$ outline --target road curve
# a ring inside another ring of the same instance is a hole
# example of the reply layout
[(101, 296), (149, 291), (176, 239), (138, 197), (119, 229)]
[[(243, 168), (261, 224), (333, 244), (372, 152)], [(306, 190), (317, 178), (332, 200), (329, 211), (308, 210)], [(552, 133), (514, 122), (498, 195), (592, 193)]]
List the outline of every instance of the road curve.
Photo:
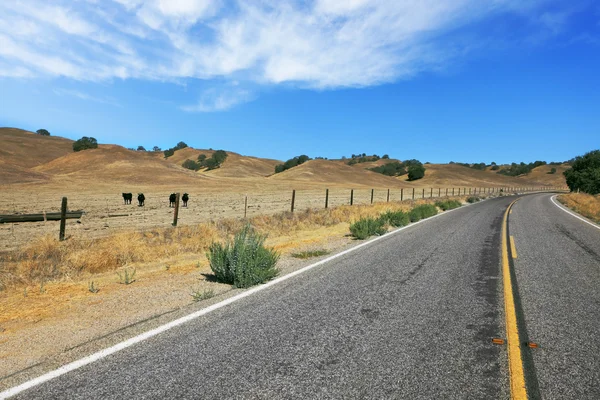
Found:
[[(268, 398), (340, 398), (481, 399), (510, 397), (506, 347), (492, 344), (491, 339), (505, 337), (500, 246), (503, 215), (514, 196), (490, 200), (460, 209), (406, 229), (244, 299), (19, 394), (16, 398)], [(592, 242), (599, 237), (581, 230), (584, 224), (547, 202), (548, 194), (526, 196), (517, 202), (509, 219), (509, 234), (514, 236), (519, 257), (514, 262), (517, 292), (530, 339), (541, 342), (541, 351), (526, 355), (532, 358), (527, 372), (545, 398), (569, 398), (571, 393), (589, 396), (600, 386), (590, 387), (598, 378), (598, 338), (587, 337), (588, 355), (584, 348), (568, 350), (580, 367), (574, 370), (583, 388), (567, 392), (574, 381), (556, 375), (563, 363), (547, 364), (547, 360), (563, 353), (572, 331), (584, 332), (581, 339), (598, 327), (598, 282), (598, 253)], [(579, 260), (568, 275), (562, 263), (548, 264), (540, 261), (540, 249), (545, 249), (542, 260)], [(547, 329), (562, 320), (574, 327), (563, 335)], [(540, 318), (540, 309), (547, 309), (551, 303), (552, 317)], [(557, 289), (565, 305), (546, 295)], [(562, 217), (559, 228), (551, 230), (552, 220)], [(553, 286), (554, 274), (561, 277), (560, 287)], [(546, 386), (546, 376), (554, 386)], [(573, 318), (564, 314), (567, 307)], [(552, 382), (563, 378), (565, 383)]]

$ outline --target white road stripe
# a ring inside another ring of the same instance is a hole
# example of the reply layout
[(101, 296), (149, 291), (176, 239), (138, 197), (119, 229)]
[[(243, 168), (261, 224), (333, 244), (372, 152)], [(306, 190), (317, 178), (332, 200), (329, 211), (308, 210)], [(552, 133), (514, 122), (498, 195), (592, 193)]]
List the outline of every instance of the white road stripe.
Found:
[(310, 270), (318, 266), (340, 257), (385, 238), (424, 222), (429, 221), (435, 218), (477, 203), (472, 204), (467, 204), (455, 209), (446, 211), (429, 218), (421, 220), (374, 238), (366, 242), (341, 252), (315, 263), (302, 268), (289, 274), (280, 277), (215, 304), (141, 334), (85, 357), (65, 365), (59, 368), (0, 393), (0, 400), (6, 399), (24, 391), (106, 357), (112, 354), (178, 326), (207, 314), (256, 293)]
[(560, 209), (578, 219), (598, 229), (600, 229), (600, 225), (598, 225), (572, 212), (565, 207), (555, 201), (556, 195), (555, 195), (551, 197), (551, 201)]

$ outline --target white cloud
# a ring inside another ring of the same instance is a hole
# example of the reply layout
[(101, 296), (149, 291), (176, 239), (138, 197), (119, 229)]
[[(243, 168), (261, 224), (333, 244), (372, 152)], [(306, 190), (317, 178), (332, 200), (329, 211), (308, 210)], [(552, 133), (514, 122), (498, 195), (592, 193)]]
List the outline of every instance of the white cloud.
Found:
[(95, 102), (103, 104), (111, 105), (116, 107), (123, 108), (121, 104), (120, 104), (114, 99), (106, 97), (103, 98), (91, 96), (92, 95), (75, 90), (56, 88), (58, 89), (54, 89), (54, 93), (59, 96), (70, 96), (78, 98), (83, 100)]
[(232, 108), (237, 105), (251, 101), (253, 98), (251, 92), (243, 89), (236, 88), (222, 89), (212, 88), (204, 91), (201, 95), (198, 103), (194, 105), (182, 107), (182, 110), (189, 112), (210, 112), (225, 111)]
[[(316, 0), (305, 2), (293, 0), (124, 0), (82, 1), (56, 0), (50, 3), (43, 0), (0, 1), (0, 59), (2, 63), (28, 72), (28, 76), (62, 76), (78, 80), (101, 81), (130, 78), (176, 82), (187, 79), (215, 79), (273, 85), (285, 83), (307, 88), (320, 89), (369, 86), (401, 79), (427, 69), (437, 69), (461, 51), (449, 50), (443, 40), (448, 33), (486, 16), (509, 11), (535, 14), (535, 5), (546, 0), (519, 1), (515, 0)], [(237, 94), (214, 97), (211, 101), (201, 100), (197, 109), (225, 109), (239, 103), (245, 96)], [(563, 22), (559, 14), (538, 17), (546, 25), (558, 29)]]

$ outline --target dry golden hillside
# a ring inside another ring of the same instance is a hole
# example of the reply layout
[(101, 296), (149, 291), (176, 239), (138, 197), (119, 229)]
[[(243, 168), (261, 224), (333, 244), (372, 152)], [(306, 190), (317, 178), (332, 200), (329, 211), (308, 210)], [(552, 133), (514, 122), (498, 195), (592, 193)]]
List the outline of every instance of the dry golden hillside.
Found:
[[(187, 147), (175, 151), (174, 154), (166, 159), (169, 162), (180, 166), (185, 160), (190, 159), (196, 161), (200, 154), (204, 154), (208, 157), (212, 156), (214, 152), (213, 150), (206, 150), (196, 149), (191, 147)], [(164, 159), (164, 154), (161, 152), (156, 154), (158, 158)]]
[(209, 178), (200, 176), (193, 172), (159, 159), (152, 153), (132, 151), (116, 145), (101, 145), (96, 149), (90, 149), (69, 154), (32, 169), (32, 170), (63, 178), (69, 178), (73, 180), (85, 180), (91, 183), (97, 181), (102, 182), (133, 183), (141, 185), (183, 183), (201, 183)]
[(407, 187), (408, 185), (397, 179), (370, 171), (346, 165), (338, 161), (330, 160), (312, 160), (298, 166), (272, 176), (267, 179), (275, 181), (292, 181), (330, 184), (338, 186), (347, 186), (345, 187), (358, 186), (387, 188), (396, 187)]
[(283, 162), (276, 160), (245, 156), (240, 155), (236, 153), (232, 153), (228, 152), (228, 157), (220, 168), (208, 172), (206, 173), (214, 176), (238, 178), (255, 177), (265, 177), (273, 174), (275, 167)]
[(347, 160), (313, 160), (278, 174), (274, 174), (274, 169), (281, 161), (245, 156), (231, 152), (221, 167), (212, 171), (195, 172), (182, 168), (181, 164), (187, 159), (196, 160), (200, 153), (210, 157), (215, 151), (187, 148), (176, 151), (174, 155), (165, 160), (162, 153), (131, 151), (116, 145), (101, 145), (96, 149), (73, 153), (72, 148), (73, 141), (58, 137), (46, 137), (15, 128), (0, 128), (0, 185), (27, 184), (49, 184), (62, 188), (72, 185), (74, 189), (80, 190), (126, 184), (150, 187), (170, 187), (182, 185), (192, 185), (199, 190), (231, 191), (248, 190), (262, 191), (285, 187), (299, 188), (334, 187), (356, 187), (383, 188), (406, 187), (452, 187), (547, 186), (563, 186), (565, 182), (562, 172), (569, 166), (557, 166), (556, 174), (547, 174), (553, 166), (540, 166), (525, 176), (508, 177), (489, 170), (481, 171), (453, 164), (426, 164), (425, 178), (409, 183), (406, 175), (395, 178), (372, 172), (367, 169), (399, 160), (393, 159), (347, 165)]
[(43, 136), (24, 130), (13, 128), (0, 128), (0, 160), (7, 164), (27, 168), (35, 167), (72, 152), (72, 145), (73, 141), (64, 138), (51, 136)]
[[(270, 159), (266, 159), (241, 155), (233, 152), (227, 152), (227, 158), (220, 168), (210, 171), (200, 171), (209, 175), (221, 177), (244, 178), (261, 177), (265, 177), (274, 173), (274, 169), (276, 165), (281, 164), (281, 161)], [(174, 155), (166, 159), (170, 162), (179, 165), (188, 159), (196, 161), (199, 155), (203, 154), (210, 158), (213, 154), (215, 150), (205, 150), (188, 147), (175, 151)]]
[[(473, 169), (455, 164), (426, 164), (425, 177), (420, 180), (421, 184), (427, 186), (440, 186), (445, 187), (452, 186), (483, 187), (515, 186), (523, 184), (523, 182), (520, 183), (514, 178), (501, 175)], [(406, 175), (400, 179), (407, 179)]]
[[(545, 165), (534, 168), (529, 174), (518, 177), (518, 179), (523, 179), (531, 181), (545, 185), (556, 186), (566, 186), (566, 180), (563, 172), (572, 167), (566, 163), (562, 165)], [(556, 172), (553, 174), (549, 174), (552, 168), (556, 168)]]

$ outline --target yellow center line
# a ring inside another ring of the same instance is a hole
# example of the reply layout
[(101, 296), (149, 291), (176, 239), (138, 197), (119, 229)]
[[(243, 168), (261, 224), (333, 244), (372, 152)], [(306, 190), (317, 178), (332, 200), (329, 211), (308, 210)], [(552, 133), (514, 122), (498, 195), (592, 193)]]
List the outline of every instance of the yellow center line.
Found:
[(517, 259), (517, 255), (515, 243), (514, 238), (511, 234), (510, 238), (511, 254), (513, 258), (513, 259)]
[(507, 238), (507, 221), (510, 210), (515, 202), (510, 204), (505, 213), (502, 226), (502, 260), (505, 312), (507, 340), (511, 394), (511, 399), (527, 400), (527, 395), (523, 366), (517, 322), (513, 291), (509, 264)]

